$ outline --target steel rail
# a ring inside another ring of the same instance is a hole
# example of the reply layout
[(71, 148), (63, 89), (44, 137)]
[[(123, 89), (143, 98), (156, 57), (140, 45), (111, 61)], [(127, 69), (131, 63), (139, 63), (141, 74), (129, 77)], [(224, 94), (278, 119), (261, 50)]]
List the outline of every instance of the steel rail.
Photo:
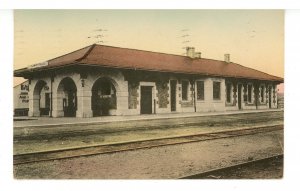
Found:
[(166, 146), (196, 142), (210, 140), (235, 137), (238, 136), (242, 136), (267, 132), (275, 131), (283, 129), (283, 125), (273, 125), (275, 126), (259, 127), (252, 128), (233, 130), (226, 130), (217, 132), (197, 134), (181, 136), (146, 140), (135, 141), (105, 145), (98, 145), (75, 148), (56, 150), (37, 152), (21, 154), (17, 154), (13, 156), (13, 164), (16, 165), (30, 163), (46, 161), (57, 160), (71, 158), (80, 157), (84, 157), (101, 154), (115, 153), (118, 152), (135, 150), (140, 149), (149, 149), (149, 148)]
[[(233, 165), (220, 167), (221, 168), (216, 168), (201, 172), (196, 174), (192, 174), (187, 176), (180, 177), (177, 179), (193, 179), (193, 177), (198, 176), (202, 177), (201, 178), (201, 179), (205, 177), (205, 179), (215, 179), (217, 178), (207, 178), (206, 176), (210, 174), (217, 173), (218, 171), (229, 170), (233, 168), (243, 167), (241, 166), (243, 166), (252, 164), (257, 162), (261, 162), (265, 160), (270, 159), (277, 157), (282, 157), (285, 155), (282, 153), (280, 154), (278, 154), (261, 158), (256, 159), (254, 160), (243, 162), (237, 163)], [(222, 179), (222, 177), (218, 178), (217, 179)]]

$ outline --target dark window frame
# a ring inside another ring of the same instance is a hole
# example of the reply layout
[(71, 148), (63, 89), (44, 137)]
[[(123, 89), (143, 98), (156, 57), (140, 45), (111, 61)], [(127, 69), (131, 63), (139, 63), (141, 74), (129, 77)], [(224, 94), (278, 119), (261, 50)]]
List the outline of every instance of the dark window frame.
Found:
[(265, 101), (265, 87), (266, 86), (262, 85), (260, 91), (261, 103), (264, 103)]
[[(247, 98), (248, 102), (248, 103), (252, 103), (253, 99), (252, 100), (252, 95), (253, 91), (252, 93), (253, 89), (253, 85), (252, 84), (248, 84), (247, 87), (247, 94), (248, 100)], [(248, 88), (252, 87), (251, 88), (251, 89)]]
[[(182, 101), (188, 101), (188, 96), (189, 82), (188, 80), (182, 80), (181, 85), (182, 85), (181, 90), (182, 97)], [(184, 86), (185, 85), (187, 86)]]
[(226, 83), (226, 103), (232, 103), (232, 87), (233, 87), (232, 83)]
[(221, 100), (221, 82), (217, 81), (214, 81), (213, 84), (213, 100)]
[(205, 93), (204, 82), (203, 80), (200, 80), (196, 81), (197, 88), (196, 92), (197, 90), (197, 100), (200, 100), (201, 101), (205, 99)]

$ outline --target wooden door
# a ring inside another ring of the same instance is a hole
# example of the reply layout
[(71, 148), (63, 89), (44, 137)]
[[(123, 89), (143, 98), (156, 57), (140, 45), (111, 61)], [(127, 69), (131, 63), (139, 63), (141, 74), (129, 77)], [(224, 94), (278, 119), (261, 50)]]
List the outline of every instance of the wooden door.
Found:
[(152, 86), (141, 86), (141, 114), (152, 114)]

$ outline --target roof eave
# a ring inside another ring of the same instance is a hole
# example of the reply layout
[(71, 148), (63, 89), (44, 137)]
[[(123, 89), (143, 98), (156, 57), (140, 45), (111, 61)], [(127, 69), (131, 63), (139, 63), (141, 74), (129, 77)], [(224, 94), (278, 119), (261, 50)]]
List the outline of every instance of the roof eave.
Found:
[(242, 76), (233, 76), (217, 74), (204, 73), (196, 72), (180, 72), (165, 70), (148, 69), (148, 70), (140, 68), (132, 67), (127, 67), (109, 66), (104, 64), (100, 65), (84, 63), (80, 62), (71, 62), (73, 63), (69, 63), (61, 65), (49, 66), (37, 68), (31, 68), (33, 69), (25, 68), (19, 69), (14, 71), (14, 76), (17, 77), (25, 77), (31, 74), (42, 71), (47, 71), (59, 68), (62, 68), (73, 65), (73, 66), (77, 65), (86, 66), (100, 67), (111, 68), (121, 69), (134, 70), (145, 71), (160, 72), (164, 72), (182, 74), (200, 75), (207, 76), (220, 77), (231, 78), (244, 79), (255, 80), (268, 81), (272, 81), (276, 83), (283, 83), (285, 79), (277, 77), (278, 79), (276, 79), (254, 78)]
[(74, 62), (70, 63), (67, 63), (62, 65), (48, 66), (36, 68), (22, 68), (14, 71), (14, 76), (17, 77), (23, 77), (29, 75), (27, 74), (32, 74), (38, 72), (45, 71), (49, 71), (55, 69), (62, 68), (73, 65), (75, 66), (77, 63), (78, 62)]

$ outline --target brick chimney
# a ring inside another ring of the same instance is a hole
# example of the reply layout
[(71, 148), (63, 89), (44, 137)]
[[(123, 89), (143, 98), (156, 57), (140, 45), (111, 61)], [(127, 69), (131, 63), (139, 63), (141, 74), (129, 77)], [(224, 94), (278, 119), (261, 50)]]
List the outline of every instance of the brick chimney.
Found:
[(186, 47), (186, 55), (191, 58), (195, 58), (195, 48), (193, 47)]
[(226, 63), (230, 63), (230, 54), (224, 54), (224, 60)]

